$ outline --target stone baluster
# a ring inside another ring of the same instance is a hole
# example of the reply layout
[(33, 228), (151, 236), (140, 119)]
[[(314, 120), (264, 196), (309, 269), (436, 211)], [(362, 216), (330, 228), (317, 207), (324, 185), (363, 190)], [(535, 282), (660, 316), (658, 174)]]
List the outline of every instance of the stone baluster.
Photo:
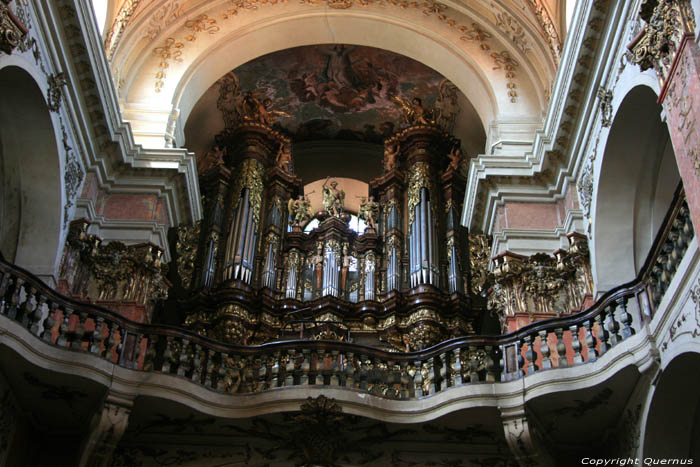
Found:
[(303, 360), (301, 364), (301, 372), (300, 385), (309, 385), (309, 372), (311, 367), (310, 358), (310, 349), (302, 349)]
[(293, 350), (289, 350), (287, 353), (287, 359), (285, 373), (285, 377), (283, 381), (283, 386), (288, 387), (294, 386), (295, 366), (295, 356), (296, 352)]
[(574, 353), (573, 360), (574, 364), (578, 364), (583, 363), (583, 357), (581, 353), (582, 345), (579, 339), (579, 325), (573, 325), (569, 328), (572, 334), (572, 343), (571, 345)]
[(59, 335), (56, 343), (58, 346), (65, 347), (67, 346), (69, 342), (70, 322), (70, 318), (74, 311), (70, 308), (66, 307), (63, 311), (63, 320), (59, 328)]
[(605, 328), (603, 316), (607, 311), (603, 310), (595, 316), (594, 321), (598, 328), (598, 339), (600, 343), (600, 356), (604, 355), (608, 349), (608, 333)]
[(141, 355), (142, 350), (141, 346), (144, 339), (144, 336), (141, 334), (136, 334), (132, 355), (131, 359), (127, 363), (127, 368), (136, 369), (137, 371), (139, 364), (139, 359)]
[(345, 387), (350, 388), (355, 388), (355, 371), (354, 352), (346, 352), (346, 361), (344, 367)]
[(75, 350), (82, 350), (82, 345), (85, 335), (85, 331), (84, 327), (88, 314), (86, 311), (81, 311), (78, 315), (78, 320), (74, 332), (72, 333), (72, 337), (71, 348)]
[(152, 371), (154, 370), (156, 354), (157, 350), (157, 345), (159, 341), (159, 336), (154, 334), (149, 337), (147, 343), (146, 352), (144, 360), (143, 371)]
[(90, 342), (89, 352), (98, 355), (100, 354), (103, 337), (103, 333), (104, 317), (99, 316), (94, 319), (95, 327), (93, 332), (91, 333)]
[(216, 370), (217, 377), (216, 386), (216, 390), (222, 392), (226, 391), (227, 369), (227, 364), (228, 354), (224, 352), (219, 352), (218, 364)]
[(486, 358), (486, 382), (495, 382), (499, 369), (496, 365), (497, 360), (498, 362), (497, 349), (500, 347), (485, 346)]
[(552, 363), (550, 359), (550, 355), (551, 353), (548, 341), (548, 333), (546, 330), (542, 330), (538, 332), (540, 339), (540, 350), (542, 357), (540, 369), (548, 369), (552, 368)]
[(398, 363), (399, 367), (399, 382), (401, 389), (398, 398), (402, 400), (406, 400), (411, 397), (412, 383), (412, 379), (409, 374), (408, 361), (403, 360)]
[(452, 351), (452, 366), (451, 370), (453, 377), (453, 381), (455, 386), (459, 386), (463, 384), (462, 366), (461, 359), (461, 349), (457, 348)]
[(618, 332), (620, 327), (615, 317), (615, 313), (617, 306), (616, 304), (613, 304), (606, 308), (606, 314), (605, 327), (606, 327), (610, 337), (610, 343), (611, 347), (617, 345), (622, 339)]
[(43, 325), (46, 321), (43, 317), (44, 307), (48, 298), (40, 294), (32, 317), (32, 325), (30, 331), (33, 334), (39, 338), (43, 329)]
[(566, 345), (563, 338), (564, 330), (563, 328), (556, 328), (554, 330), (557, 340), (556, 348), (558, 355), (558, 367), (568, 367), (568, 360), (566, 356)]
[(15, 282), (15, 286), (8, 303), (8, 309), (7, 316), (13, 320), (17, 319), (18, 310), (20, 303), (21, 289), (23, 288), (24, 280), (19, 278)]
[(29, 329), (36, 304), (36, 289), (30, 285), (29, 287), (25, 287), (25, 299), (20, 308), (20, 313), (17, 320), (21, 317), (21, 324), (25, 329)]
[(270, 370), (270, 387), (274, 388), (280, 386), (280, 372), (285, 370), (281, 366), (280, 364), (281, 360), (281, 352), (278, 350), (273, 353), (273, 357), (272, 364)]
[(478, 370), (479, 364), (477, 350), (476, 346), (470, 345), (467, 352), (468, 358), (468, 362), (467, 362), (469, 381), (470, 383), (474, 383), (479, 381), (479, 375)]
[(177, 360), (176, 361), (175, 351), (176, 353), (174, 338), (173, 336), (167, 336), (166, 341), (166, 346), (164, 354), (164, 361), (162, 367), (162, 372), (167, 373), (171, 373), (174, 368), (174, 364)]
[(368, 363), (366, 355), (361, 354), (359, 357), (359, 369), (360, 367), (359, 376), (359, 389), (364, 390), (368, 390)]
[(428, 372), (427, 376), (423, 379), (423, 384), (428, 390), (426, 395), (435, 394), (435, 357), (431, 357), (426, 361), (427, 369), (428, 367)]
[(525, 357), (527, 361), (530, 365), (529, 366), (528, 374), (532, 374), (537, 371), (536, 360), (536, 353), (534, 352), (534, 348), (532, 336), (528, 335), (523, 338), (525, 349)]
[(446, 389), (446, 388), (454, 385), (454, 381), (453, 381), (451, 372), (450, 355), (450, 351), (440, 354), (439, 359), (440, 364), (439, 375), (439, 387), (438, 391)]
[(216, 352), (210, 348), (207, 352), (207, 356), (205, 368), (205, 374), (204, 385), (209, 388), (214, 388), (214, 380), (213, 376), (215, 372), (216, 368), (215, 358)]
[(51, 343), (53, 338), (52, 332), (53, 328), (56, 323), (56, 313), (58, 309), (58, 303), (51, 302), (47, 316), (44, 321), (43, 330), (41, 337), (45, 342)]
[(339, 355), (339, 351), (334, 349), (331, 353), (331, 357), (330, 378), (329, 384), (335, 386), (340, 386), (341, 372), (340, 374)]
[(414, 393), (416, 398), (419, 398), (425, 395), (423, 388), (423, 383), (422, 362), (418, 360), (414, 362), (414, 367), (415, 369), (413, 381), (414, 383)]
[(593, 334), (593, 326), (595, 322), (594, 319), (590, 319), (584, 322), (585, 333), (586, 335), (585, 341), (588, 348), (587, 355), (587, 361), (594, 361), (598, 358), (598, 353), (596, 350), (596, 340)]
[(516, 358), (518, 370), (518, 378), (524, 377), (525, 373), (525, 358), (523, 357), (522, 348), (524, 344), (522, 340), (518, 340), (515, 346)]
[(627, 297), (622, 297), (617, 300), (620, 310), (619, 314), (621, 323), (622, 323), (622, 328), (621, 332), (623, 340), (628, 338), (635, 334), (635, 330), (631, 327), (632, 321), (632, 316), (628, 313), (627, 306)]
[[(254, 372), (255, 366), (255, 358), (253, 355), (249, 355), (244, 358), (239, 359), (243, 365), (241, 369), (240, 374), (241, 382), (239, 392), (253, 392), (256, 385), (257, 376)], [(238, 360), (240, 357), (233, 355), (234, 360)]]
[(179, 356), (177, 356), (177, 375), (184, 377), (190, 371), (191, 367), (191, 362), (190, 343), (188, 339), (183, 339), (181, 343), (180, 349)]
[(108, 328), (108, 332), (104, 352), (104, 358), (109, 361), (112, 362), (114, 358), (114, 348), (116, 344), (116, 332), (118, 332), (118, 325), (112, 321), (107, 322)]
[[(0, 281), (0, 303), (4, 304), (6, 300), (5, 296), (10, 286), (14, 280), (11, 276), (9, 272), (3, 272)], [(0, 307), (0, 314), (4, 314), (4, 307)]]
[(313, 384), (318, 385), (324, 385), (323, 370), (323, 358), (319, 351), (314, 351), (312, 355), (313, 355), (313, 369), (314, 373), (313, 378)]
[(191, 376), (191, 380), (195, 383), (200, 383), (202, 379), (202, 373), (204, 369), (203, 365), (205, 356), (206, 354), (203, 350), (201, 345), (195, 343), (195, 351), (193, 363), (193, 370)]

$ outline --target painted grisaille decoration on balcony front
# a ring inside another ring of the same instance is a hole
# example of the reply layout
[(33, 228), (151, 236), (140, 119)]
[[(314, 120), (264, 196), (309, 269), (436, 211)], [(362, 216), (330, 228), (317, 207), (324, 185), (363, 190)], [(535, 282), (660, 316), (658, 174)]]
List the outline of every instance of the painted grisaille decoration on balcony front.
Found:
[[(295, 141), (285, 134), (283, 115), (273, 129), (271, 120), (260, 117), (265, 110), (282, 107), (284, 102), (267, 102), (267, 98), (244, 91), (237, 76), (230, 74), (221, 83), (219, 104), (226, 126), (204, 158), (217, 157), (214, 163), (200, 164), (200, 184), (204, 201), (204, 216), (198, 228), (182, 227), (178, 235), (178, 270), (189, 295), (178, 304), (187, 326), (202, 335), (232, 343), (251, 345), (291, 338), (348, 340), (400, 351), (424, 349), (446, 339), (476, 332), (484, 309), (484, 298), (472, 294), (469, 287), (470, 260), (466, 229), (458, 223), (466, 184), (465, 172), (457, 168), (463, 159), (458, 141), (442, 130), (422, 106), (423, 117), (407, 121), (413, 124), (388, 138), (384, 146), (391, 161), (384, 164), (385, 171), (370, 181), (367, 193), (354, 193), (360, 201), (346, 199), (342, 178), (322, 177), (316, 190), (304, 192), (304, 183), (294, 172)], [(324, 73), (351, 86), (347, 63), (330, 61)], [(364, 222), (363, 230), (355, 231), (349, 222), (353, 217)], [(309, 196), (318, 190), (319, 204), (313, 213)], [(414, 117), (421, 102), (418, 98), (412, 110)], [(305, 228), (312, 218), (315, 228)]]

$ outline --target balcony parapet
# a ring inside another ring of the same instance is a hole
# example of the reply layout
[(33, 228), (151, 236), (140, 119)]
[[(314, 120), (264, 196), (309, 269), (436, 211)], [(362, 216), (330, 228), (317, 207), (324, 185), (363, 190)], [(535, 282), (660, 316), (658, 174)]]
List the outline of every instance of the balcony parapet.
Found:
[(112, 364), (140, 374), (140, 381), (154, 374), (176, 376), (210, 391), (226, 394), (253, 394), (283, 388), (324, 388), (335, 392), (347, 390), (400, 401), (415, 400), (438, 394), (452, 388), (522, 379), (549, 369), (579, 366), (594, 362), (642, 330), (651, 321), (660, 293), (665, 292), (693, 237), (683, 192), (679, 190), (677, 197), (643, 271), (637, 279), (610, 291), (591, 307), (581, 313), (532, 323), (512, 333), (500, 336), (469, 336), (449, 340), (423, 351), (395, 353), (352, 343), (320, 340), (295, 340), (275, 342), (259, 346), (241, 346), (224, 344), (176, 327), (136, 323), (106, 309), (64, 297), (21, 268), (0, 260), (0, 322), (5, 329), (20, 327), (49, 346), (91, 355)]

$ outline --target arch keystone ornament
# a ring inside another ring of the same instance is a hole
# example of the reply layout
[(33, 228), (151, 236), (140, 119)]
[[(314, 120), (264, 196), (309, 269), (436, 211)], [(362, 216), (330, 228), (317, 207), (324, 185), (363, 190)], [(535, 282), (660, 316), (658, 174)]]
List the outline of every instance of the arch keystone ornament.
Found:
[(524, 408), (522, 406), (510, 408), (501, 408), (501, 416), (504, 428), (506, 440), (510, 449), (521, 467), (552, 467), (557, 465), (551, 455), (545, 448), (543, 436), (535, 427), (531, 418), (529, 419)]

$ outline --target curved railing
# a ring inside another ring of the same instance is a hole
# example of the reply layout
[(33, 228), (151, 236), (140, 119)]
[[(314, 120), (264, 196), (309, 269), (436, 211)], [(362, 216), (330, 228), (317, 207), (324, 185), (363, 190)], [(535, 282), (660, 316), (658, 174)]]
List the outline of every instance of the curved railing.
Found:
[(508, 381), (551, 368), (578, 365), (593, 361), (637, 332), (653, 312), (694, 236), (682, 190), (680, 190), (643, 271), (638, 279), (609, 291), (595, 305), (576, 315), (536, 322), (504, 336), (470, 336), (453, 339), (419, 352), (393, 353), (355, 344), (330, 341), (292, 340), (250, 347), (223, 344), (176, 327), (135, 323), (105, 309), (63, 297), (22, 268), (0, 261), (0, 314), (24, 327), (33, 335), (51, 345), (93, 355), (129, 369), (176, 375), (212, 390), (227, 393), (253, 393), (279, 387), (321, 385), (365, 391), (381, 397), (404, 400), (432, 395), (451, 387), (482, 382)]

